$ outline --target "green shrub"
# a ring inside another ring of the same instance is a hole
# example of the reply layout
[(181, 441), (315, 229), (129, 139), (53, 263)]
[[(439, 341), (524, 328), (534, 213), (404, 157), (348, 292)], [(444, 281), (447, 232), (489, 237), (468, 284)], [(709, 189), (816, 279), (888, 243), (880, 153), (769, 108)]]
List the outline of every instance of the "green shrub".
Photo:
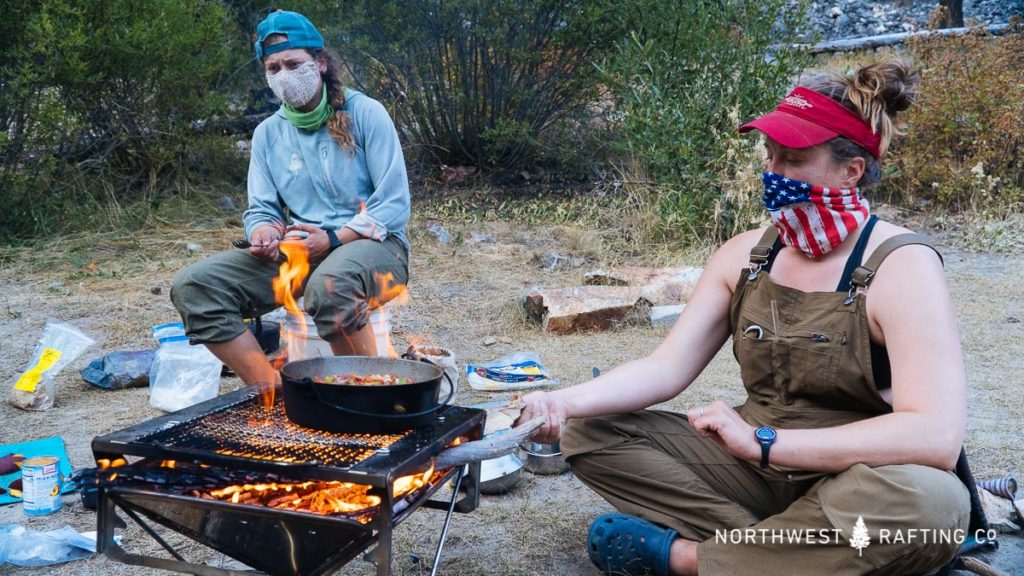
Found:
[(989, 37), (973, 34), (957, 38), (924, 38), (910, 42), (909, 52), (922, 74), (919, 101), (906, 114), (907, 135), (895, 142), (887, 180), (883, 180), (882, 190), (895, 200), (910, 204), (924, 200), (944, 208), (964, 210), (979, 206), (1012, 206), (1024, 198), (1024, 38), (1019, 32), (1000, 37)]
[(789, 45), (804, 11), (784, 12), (785, 0), (737, 0), (682, 2), (635, 0), (626, 12), (626, 28), (634, 31), (616, 44), (617, 53), (599, 67), (616, 104), (611, 119), (618, 135), (617, 145), (629, 156), (627, 181), (650, 182), (657, 190), (656, 210), (662, 223), (659, 232), (662, 237), (679, 237), (682, 233), (723, 238), (749, 226), (751, 217), (764, 215), (760, 210), (748, 210), (750, 203), (730, 190), (738, 171), (750, 171), (750, 139), (742, 140), (735, 130), (742, 123), (773, 108), (808, 60), (803, 52), (781, 48), (771, 52), (772, 45)]
[[(554, 150), (565, 140), (548, 137), (580, 119), (583, 107), (597, 97), (592, 62), (608, 49), (620, 26), (605, 8), (608, 3), (579, 0), (396, 0), (378, 1), (346, 2), (342, 18), (327, 16), (321, 25), (329, 41), (352, 65), (357, 85), (392, 108), (397, 124), (413, 150), (438, 163), (508, 168), (527, 165), (545, 157), (565, 158), (580, 150)], [(332, 9), (333, 2), (309, 6), (311, 17)]]
[(5, 40), (0, 48), (0, 198), (6, 209), (0, 213), (0, 242), (74, 226), (90, 199), (109, 198), (119, 204), (144, 200), (197, 167), (187, 156), (196, 145), (207, 151), (212, 138), (200, 134), (195, 123), (225, 110), (227, 100), (219, 89), (244, 51), (228, 37), (233, 31), (229, 14), (219, 1), (206, 0), (184, 3), (174, 0), (46, 0), (9, 3), (0, 30)]

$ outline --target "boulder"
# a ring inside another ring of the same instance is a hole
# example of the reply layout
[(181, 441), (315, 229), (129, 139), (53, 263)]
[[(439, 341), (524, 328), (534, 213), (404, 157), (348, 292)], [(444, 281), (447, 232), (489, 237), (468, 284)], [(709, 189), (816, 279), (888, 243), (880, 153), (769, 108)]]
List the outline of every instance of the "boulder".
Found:
[(685, 303), (689, 298), (703, 270), (698, 267), (669, 267), (665, 268), (621, 267), (610, 271), (596, 270), (585, 274), (584, 281), (585, 285), (604, 286), (622, 286), (641, 287), (641, 297), (652, 306), (661, 306)]
[(549, 290), (534, 288), (527, 293), (524, 305), (528, 314), (534, 319), (542, 322), (545, 331), (558, 334), (564, 334), (589, 330), (603, 330), (628, 321), (637, 316), (641, 289), (633, 286), (582, 286)]
[(671, 328), (675, 324), (685, 307), (685, 304), (655, 306), (650, 309), (650, 319), (652, 326), (659, 327), (666, 327)]

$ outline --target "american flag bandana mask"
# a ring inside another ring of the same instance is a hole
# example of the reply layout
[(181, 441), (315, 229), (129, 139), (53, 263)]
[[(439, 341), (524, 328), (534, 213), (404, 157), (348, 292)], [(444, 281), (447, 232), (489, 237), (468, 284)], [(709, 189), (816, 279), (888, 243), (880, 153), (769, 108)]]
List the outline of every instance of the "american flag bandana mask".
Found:
[(779, 232), (783, 244), (798, 248), (809, 257), (816, 258), (836, 248), (869, 217), (869, 204), (860, 194), (858, 188), (848, 189), (831, 189), (784, 177), (772, 172), (763, 172), (762, 177), (765, 187), (762, 200)]

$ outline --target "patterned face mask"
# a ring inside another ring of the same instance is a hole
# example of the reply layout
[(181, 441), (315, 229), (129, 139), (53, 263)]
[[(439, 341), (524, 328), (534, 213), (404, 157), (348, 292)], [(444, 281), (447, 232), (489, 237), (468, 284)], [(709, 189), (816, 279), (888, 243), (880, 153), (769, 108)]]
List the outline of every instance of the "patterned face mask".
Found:
[(297, 108), (307, 104), (316, 96), (321, 76), (317, 63), (313, 61), (309, 61), (291, 70), (280, 70), (274, 75), (267, 73), (266, 77), (269, 87), (279, 99), (291, 106)]
[(772, 172), (763, 172), (762, 177), (765, 187), (763, 202), (780, 234), (783, 244), (797, 248), (813, 259), (836, 248), (869, 217), (869, 203), (859, 194), (859, 188), (847, 189), (830, 189), (787, 178)]

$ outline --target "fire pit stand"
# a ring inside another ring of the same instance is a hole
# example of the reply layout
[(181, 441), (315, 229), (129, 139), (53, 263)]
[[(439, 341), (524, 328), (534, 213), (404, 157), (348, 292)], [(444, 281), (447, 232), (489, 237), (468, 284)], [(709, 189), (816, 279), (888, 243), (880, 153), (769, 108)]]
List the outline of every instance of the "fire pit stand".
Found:
[[(460, 467), (434, 473), (428, 484), (397, 497), (392, 493), (396, 479), (430, 469), (431, 459), (459, 438), (479, 439), (486, 414), (481, 410), (450, 406), (428, 425), (396, 435), (342, 435), (301, 428), (286, 421), (279, 401), (269, 413), (262, 407), (257, 390), (251, 387), (94, 439), (92, 449), (99, 466), (96, 496), (98, 508), (98, 551), (119, 562), (205, 576), (252, 576), (260, 573), (275, 576), (315, 576), (329, 574), (361, 554), (376, 562), (378, 576), (390, 575), (393, 529), (420, 506), (446, 511), (431, 574), (436, 572), (453, 512), (471, 513), (479, 502), (479, 463), (468, 465), (468, 474)], [(201, 471), (224, 470), (231, 474), (265, 474), (274, 479), (335, 481), (369, 486), (368, 494), (379, 497), (380, 504), (363, 516), (325, 515), (205, 498), (162, 487), (159, 464), (171, 461)], [(241, 571), (188, 562), (148, 522), (169, 528), (260, 571)], [(127, 552), (114, 539), (115, 529), (128, 526), (116, 510), (120, 510), (166, 550), (173, 560)], [(124, 470), (142, 470), (115, 480), (118, 468), (103, 468), (105, 464), (127, 457), (139, 457)], [(443, 501), (430, 498), (449, 481), (452, 485), (451, 498)]]

